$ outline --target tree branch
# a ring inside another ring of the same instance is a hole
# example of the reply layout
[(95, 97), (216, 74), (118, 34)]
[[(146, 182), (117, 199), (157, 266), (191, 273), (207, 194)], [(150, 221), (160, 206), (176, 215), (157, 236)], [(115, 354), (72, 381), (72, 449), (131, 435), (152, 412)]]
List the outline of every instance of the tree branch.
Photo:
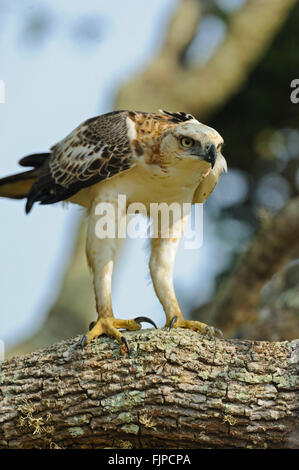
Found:
[(180, 61), (193, 39), (197, 31), (200, 22), (201, 14), (201, 2), (198, 0), (184, 0), (179, 3), (167, 29), (167, 34), (159, 56), (160, 61), (165, 61), (169, 66), (172, 62), (177, 68), (180, 64)]
[(280, 28), (290, 10), (295, 4), (297, 0), (272, 0), (270, 9), (268, 0), (253, 0), (247, 1), (244, 7), (233, 15), (230, 20), (226, 37), (208, 63), (200, 67), (184, 67), (174, 52), (181, 51), (190, 40), (190, 36), (182, 34), (182, 43), (180, 43), (180, 26), (183, 20), (182, 11), (185, 17), (192, 18), (190, 31), (194, 36), (199, 18), (200, 10), (197, 2), (190, 0), (183, 0), (180, 7), (175, 14), (160, 54), (145, 71), (123, 86), (118, 94), (116, 102), (119, 109), (139, 109), (142, 102), (142, 109), (149, 111), (156, 111), (161, 108), (173, 110), (185, 110), (201, 118), (207, 116), (239, 90), (267, 46)]
[(265, 284), (284, 264), (289, 258), (295, 248), (299, 243), (299, 197), (290, 200), (272, 219), (267, 221), (241, 258), (239, 263), (234, 271), (227, 281), (220, 288), (217, 295), (214, 297), (207, 315), (208, 322), (216, 325), (222, 329), (224, 333), (229, 334), (241, 324), (255, 317), (255, 309), (259, 301), (261, 290)]
[(189, 330), (174, 329), (170, 332), (159, 329), (126, 333), (132, 348), (131, 356), (121, 352), (120, 346), (109, 338), (100, 338), (83, 350), (75, 348), (78, 338), (62, 342), (37, 352), (2, 363), (0, 370), (0, 448), (76, 448), (80, 447), (115, 448), (237, 448), (293, 448), (298, 446), (298, 374), (299, 341), (276, 343), (209, 339)]

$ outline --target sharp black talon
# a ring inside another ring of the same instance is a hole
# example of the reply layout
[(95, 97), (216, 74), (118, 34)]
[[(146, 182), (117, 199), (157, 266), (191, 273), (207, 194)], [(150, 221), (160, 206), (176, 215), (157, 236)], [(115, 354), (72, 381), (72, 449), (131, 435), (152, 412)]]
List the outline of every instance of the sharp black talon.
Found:
[(95, 326), (96, 322), (94, 321), (92, 321), (89, 325), (89, 331)]
[(130, 355), (130, 351), (131, 353), (129, 346), (129, 345), (125, 337), (123, 336), (122, 335), (121, 340), (125, 345), (127, 349), (128, 355)]
[(177, 316), (175, 316), (171, 319), (168, 330), (170, 331), (177, 320)]
[(87, 339), (85, 335), (83, 335), (81, 339), (78, 343), (78, 346), (82, 349), (84, 348), (87, 342)]
[(135, 318), (134, 321), (140, 324), (141, 322), (145, 322), (149, 323), (154, 326), (154, 328), (158, 329), (157, 328), (157, 327), (154, 321), (147, 317), (140, 316), (140, 317)]

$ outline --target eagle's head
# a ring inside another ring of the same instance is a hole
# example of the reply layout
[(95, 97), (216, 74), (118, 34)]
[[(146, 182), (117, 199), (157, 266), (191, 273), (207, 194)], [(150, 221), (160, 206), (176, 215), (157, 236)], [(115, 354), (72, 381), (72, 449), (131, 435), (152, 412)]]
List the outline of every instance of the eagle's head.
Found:
[(214, 129), (201, 123), (190, 114), (180, 112), (176, 113), (161, 110), (157, 113), (127, 112), (127, 118), (128, 138), (134, 153), (137, 157), (137, 163), (145, 167), (148, 171), (164, 175), (180, 175), (184, 174), (190, 179), (193, 174), (195, 179), (214, 171), (218, 174), (226, 170), (226, 162), (221, 153), (221, 148), (223, 144), (223, 137)]
[(223, 139), (219, 133), (214, 129), (201, 123), (191, 116), (190, 119), (183, 122), (176, 123), (167, 129), (163, 134), (160, 145), (160, 150), (161, 156), (172, 155), (173, 159), (194, 161), (205, 162), (208, 167), (214, 168), (217, 158), (217, 156), (221, 154), (221, 150), (223, 143)]

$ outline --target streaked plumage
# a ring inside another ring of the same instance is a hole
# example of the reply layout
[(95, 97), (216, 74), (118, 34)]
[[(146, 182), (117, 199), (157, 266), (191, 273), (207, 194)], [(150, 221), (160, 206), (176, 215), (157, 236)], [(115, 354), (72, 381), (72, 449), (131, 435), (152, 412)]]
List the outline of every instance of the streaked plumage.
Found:
[[(87, 252), (89, 263), (93, 271), (98, 315), (99, 320), (87, 335), (87, 342), (105, 332), (115, 337), (120, 341), (124, 339), (116, 328), (139, 329), (141, 325), (133, 320), (118, 320), (113, 317), (111, 302), (111, 281), (116, 244), (116, 240), (98, 239), (95, 235), (96, 218), (94, 209), (99, 202), (109, 202), (116, 205), (118, 193), (126, 195), (127, 203), (140, 202), (148, 206), (151, 202), (184, 203), (203, 202), (213, 190), (222, 171), (226, 169), (226, 162), (221, 153), (222, 137), (213, 129), (197, 121), (191, 114), (163, 112), (150, 113), (127, 111), (116, 111), (86, 120), (61, 141), (52, 147), (48, 153), (29, 155), (19, 162), (24, 167), (33, 167), (32, 170), (0, 180), (0, 196), (16, 198), (27, 197), (26, 212), (30, 211), (34, 203), (49, 204), (65, 200), (79, 204), (87, 208), (89, 216), (89, 226), (87, 244)], [(150, 269), (155, 289), (165, 311), (168, 325), (177, 317), (175, 326), (187, 327), (203, 331), (206, 326), (198, 322), (186, 322), (183, 318), (176, 299), (172, 283), (172, 274), (174, 259), (180, 233), (185, 220), (175, 221), (175, 239), (160, 239), (153, 241)], [(161, 268), (165, 277), (160, 275)]]

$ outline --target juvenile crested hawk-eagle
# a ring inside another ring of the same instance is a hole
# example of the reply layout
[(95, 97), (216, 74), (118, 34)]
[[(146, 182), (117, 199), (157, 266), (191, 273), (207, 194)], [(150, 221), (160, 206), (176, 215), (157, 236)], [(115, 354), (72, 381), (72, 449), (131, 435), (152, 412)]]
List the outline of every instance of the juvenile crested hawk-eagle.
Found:
[[(151, 203), (202, 203), (213, 190), (223, 170), (227, 168), (225, 159), (221, 153), (223, 139), (217, 131), (199, 122), (190, 114), (161, 111), (153, 113), (126, 111), (116, 111), (88, 119), (46, 153), (29, 155), (20, 160), (20, 165), (32, 169), (0, 180), (0, 196), (18, 199), (27, 198), (25, 213), (29, 213), (34, 203), (50, 204), (62, 201), (69, 201), (85, 207), (88, 213), (87, 258), (93, 274), (98, 320), (92, 323), (89, 332), (81, 339), (82, 346), (103, 334), (111, 336), (128, 347), (126, 339), (118, 329), (139, 330), (141, 321), (152, 321), (144, 317), (133, 319), (118, 319), (113, 316), (111, 301), (111, 285), (114, 259), (117, 247), (117, 238), (99, 238), (96, 234), (97, 215), (96, 208), (100, 202), (112, 204), (117, 210), (118, 194), (126, 195), (127, 205), (136, 202), (142, 203), (148, 208)], [(188, 328), (212, 335), (218, 334), (219, 330), (197, 321), (185, 320), (178, 304), (173, 285), (173, 273), (175, 254), (188, 216), (184, 215), (177, 220), (172, 221), (171, 236), (153, 238), (149, 267), (155, 291), (164, 309), (166, 316), (166, 326)]]

